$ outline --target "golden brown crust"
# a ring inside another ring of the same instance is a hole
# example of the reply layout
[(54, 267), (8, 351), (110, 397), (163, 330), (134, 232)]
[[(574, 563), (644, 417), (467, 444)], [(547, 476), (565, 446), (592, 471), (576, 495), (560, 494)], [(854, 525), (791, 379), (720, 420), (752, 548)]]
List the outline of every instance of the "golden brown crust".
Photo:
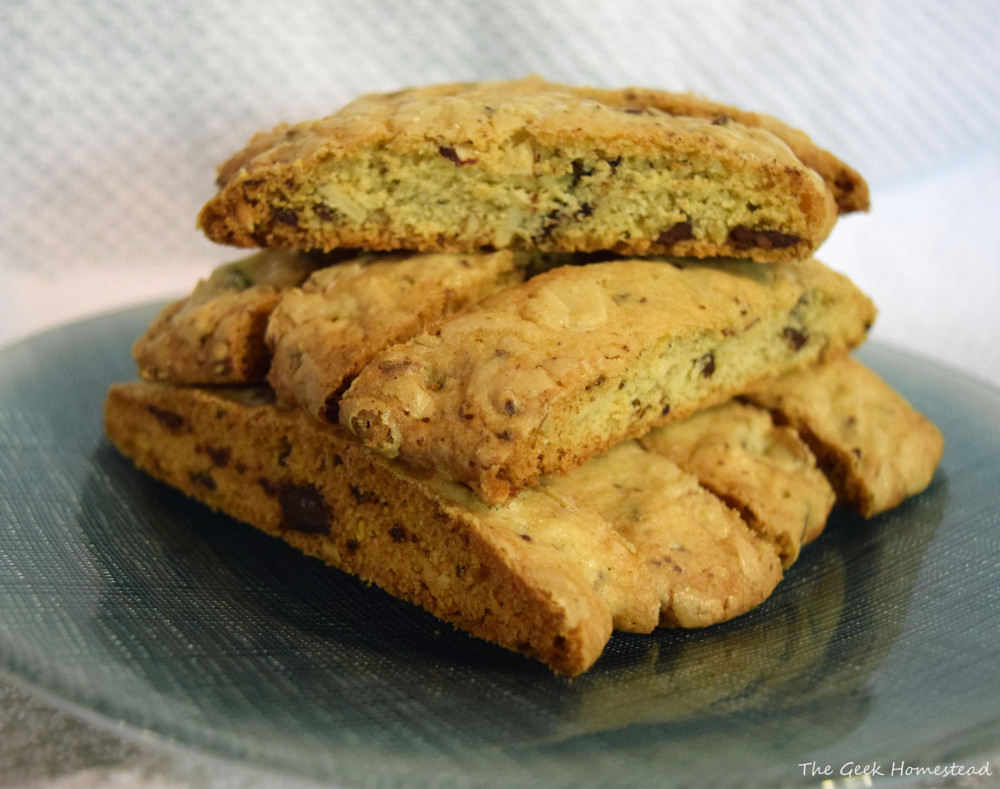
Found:
[(714, 265), (643, 260), (622, 260), (552, 270), (488, 298), (476, 307), (374, 357), (340, 400), (340, 422), (373, 449), (472, 486), (485, 501), (499, 502), (536, 483), (541, 475), (566, 471), (622, 441), (725, 400), (787, 370), (813, 363), (825, 354), (861, 343), (875, 315), (872, 303), (845, 278), (813, 260), (799, 264), (762, 265), (731, 261)]
[(700, 485), (695, 476), (687, 473), (665, 457), (646, 451), (636, 442), (625, 442), (566, 476), (546, 479), (542, 486), (603, 515), (645, 558), (660, 594), (660, 625), (690, 628), (703, 627), (731, 619), (767, 600), (782, 576), (782, 565), (774, 545), (750, 529), (734, 511)]
[(844, 353), (814, 368), (786, 375), (749, 394), (751, 401), (774, 412), (776, 420), (792, 425), (810, 446), (840, 499), (867, 518), (895, 507), (907, 498), (923, 491), (930, 483), (944, 450), (944, 440), (938, 428), (912, 406), (873, 371)]
[(221, 191), (203, 208), (198, 223), (212, 240), (236, 245), (470, 252), (485, 248), (528, 247), (557, 252), (611, 250), (626, 255), (743, 256), (766, 262), (807, 258), (827, 236), (837, 219), (837, 205), (823, 178), (760, 122), (755, 126), (710, 115), (674, 115), (651, 104), (639, 110), (624, 103), (623, 94), (580, 89), (529, 79), (513, 82), (445, 85), (362, 97), (331, 116), (262, 133), (220, 168)]
[(678, 423), (655, 429), (641, 439), (643, 446), (670, 459), (698, 479), (700, 483), (738, 511), (761, 538), (774, 546), (786, 568), (798, 557), (801, 547), (815, 539), (822, 532), (835, 501), (835, 494), (826, 478), (818, 468), (813, 454), (794, 430), (786, 426), (775, 426), (768, 412), (752, 405), (732, 401), (698, 413)]
[(284, 291), (302, 282), (320, 263), (303, 253), (281, 250), (267, 250), (217, 267), (209, 277), (199, 282), (190, 296), (166, 306), (134, 345), (132, 352), (143, 378), (186, 384), (224, 384), (261, 382), (268, 371), (271, 356), (265, 343), (265, 332), (269, 317)]
[(270, 318), (266, 339), (273, 356), (268, 380), (280, 401), (298, 405), (321, 420), (337, 423), (338, 398), (352, 379), (374, 355), (392, 343), (409, 339), (432, 323), (524, 278), (525, 268), (509, 250), (486, 254), (457, 255), (439, 254), (413, 254), (365, 255), (316, 271), (302, 286), (285, 292)]

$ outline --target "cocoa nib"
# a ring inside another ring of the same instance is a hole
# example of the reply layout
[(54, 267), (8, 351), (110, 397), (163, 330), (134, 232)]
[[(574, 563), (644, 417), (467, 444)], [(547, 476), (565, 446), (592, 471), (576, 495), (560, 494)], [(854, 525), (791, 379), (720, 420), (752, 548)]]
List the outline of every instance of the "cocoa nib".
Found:
[(439, 146), (439, 153), (457, 166), (474, 164), (479, 160), (476, 158), (461, 159), (457, 153), (455, 148), (450, 146)]
[(778, 249), (790, 247), (802, 241), (800, 236), (775, 230), (765, 230), (755, 229), (740, 225), (732, 229), (729, 234), (729, 241), (735, 248), (743, 250), (752, 248), (771, 249)]
[(669, 249), (671, 247), (678, 242), (690, 240), (694, 238), (693, 233), (692, 224), (689, 220), (676, 223), (671, 227), (661, 232), (657, 238), (657, 243)]

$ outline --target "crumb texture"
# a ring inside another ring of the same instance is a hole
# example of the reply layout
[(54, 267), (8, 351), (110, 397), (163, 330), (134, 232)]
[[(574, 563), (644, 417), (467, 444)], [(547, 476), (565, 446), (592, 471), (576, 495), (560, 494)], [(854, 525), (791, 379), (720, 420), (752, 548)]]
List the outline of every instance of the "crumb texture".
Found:
[[(363, 97), (325, 118), (276, 128), (258, 136), (220, 168), (220, 192), (203, 207), (198, 223), (211, 240), (234, 245), (328, 249), (351, 247), (469, 253), (484, 249), (527, 248), (555, 252), (614, 251), (623, 255), (742, 256), (761, 261), (799, 260), (811, 255), (832, 230), (839, 213), (834, 187), (790, 147), (817, 152), (805, 136), (760, 115), (714, 112), (720, 105), (699, 106), (693, 99), (653, 101), (651, 93), (598, 91), (531, 80), (447, 85)], [(812, 163), (827, 160), (817, 153)]]

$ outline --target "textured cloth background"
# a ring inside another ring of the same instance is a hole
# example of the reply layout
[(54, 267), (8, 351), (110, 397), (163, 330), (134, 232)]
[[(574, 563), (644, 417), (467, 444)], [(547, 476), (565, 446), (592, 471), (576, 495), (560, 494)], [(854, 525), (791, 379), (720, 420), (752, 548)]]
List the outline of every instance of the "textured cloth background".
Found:
[(535, 71), (553, 80), (614, 86), (633, 84), (693, 92), (780, 116), (861, 170), (873, 187), (873, 211), (867, 216), (847, 216), (821, 251), (820, 259), (850, 275), (875, 298), (882, 312), (873, 336), (930, 355), (1000, 384), (1000, 330), (993, 306), (1000, 301), (1000, 272), (993, 215), (1000, 196), (1000, 56), (1000, 3), (987, 0), (846, 0), (834, 4), (794, 0), (550, 0), (546, 3), (444, 0), (251, 1), (3, 0), (0, 17), (0, 344), (67, 320), (139, 301), (183, 294), (214, 265), (243, 253), (210, 244), (194, 227), (196, 212), (213, 191), (214, 168), (258, 129), (326, 114), (361, 93), (437, 81), (516, 78)]

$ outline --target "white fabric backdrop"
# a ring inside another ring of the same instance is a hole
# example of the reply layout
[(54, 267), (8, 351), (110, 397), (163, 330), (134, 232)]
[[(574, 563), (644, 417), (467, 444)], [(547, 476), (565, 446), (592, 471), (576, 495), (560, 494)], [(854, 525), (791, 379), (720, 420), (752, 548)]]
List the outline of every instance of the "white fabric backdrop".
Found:
[(244, 0), (3, 0), (0, 17), (0, 344), (78, 317), (185, 292), (214, 265), (242, 254), (209, 243), (193, 228), (196, 212), (213, 191), (214, 168), (258, 129), (328, 113), (360, 93), (438, 81), (513, 78), (535, 71), (553, 80), (614, 86), (633, 84), (689, 91), (784, 118), (861, 170), (873, 189), (873, 211), (841, 221), (818, 257), (853, 277), (882, 308), (873, 337), (917, 351), (1000, 385), (1000, 268), (994, 214), (1000, 198), (1000, 3), (992, 0), (843, 0), (834, 4), (799, 0), (468, 0), (301, 0), (291, 3)]

